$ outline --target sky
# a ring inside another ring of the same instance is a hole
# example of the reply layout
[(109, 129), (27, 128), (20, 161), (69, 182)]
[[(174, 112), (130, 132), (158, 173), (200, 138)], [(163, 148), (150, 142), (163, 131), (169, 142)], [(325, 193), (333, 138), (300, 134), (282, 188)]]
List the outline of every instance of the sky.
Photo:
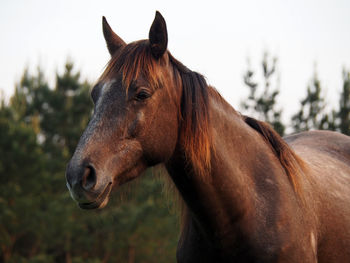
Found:
[[(0, 0), (0, 87), (6, 99), (10, 97), (26, 66), (34, 73), (38, 65), (44, 70), (49, 82), (53, 85), (56, 72), (62, 71), (67, 60), (72, 60), (84, 79), (94, 82), (100, 75), (109, 59), (109, 55), (102, 34), (101, 19), (104, 15), (115, 32), (126, 42), (147, 38), (156, 10), (161, 12), (167, 23), (169, 43), (168, 48), (174, 56), (191, 69), (203, 74), (209, 83), (215, 87), (231, 105), (238, 109), (240, 102), (249, 93), (243, 82), (243, 75), (249, 64), (254, 71), (261, 72), (261, 60), (265, 51), (278, 58), (277, 70), (280, 90), (279, 107), (283, 109), (285, 119), (298, 110), (300, 100), (305, 96), (307, 86), (316, 71), (323, 87), (326, 99), (333, 107), (337, 107), (337, 101), (341, 89), (343, 68), (350, 69), (350, 1), (346, 0), (283, 0), (205, 1), (179, 0), (175, 1), (155, 0), (142, 1), (42, 0)], [(262, 80), (258, 74), (256, 80)]]

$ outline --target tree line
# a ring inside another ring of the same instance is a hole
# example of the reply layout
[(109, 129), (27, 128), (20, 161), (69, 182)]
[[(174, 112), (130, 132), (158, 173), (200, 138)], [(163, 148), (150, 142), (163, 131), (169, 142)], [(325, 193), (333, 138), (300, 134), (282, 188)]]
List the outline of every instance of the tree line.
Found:
[[(165, 197), (163, 176), (157, 176), (156, 171), (149, 170), (139, 179), (124, 186), (113, 195), (109, 205), (102, 210), (87, 211), (79, 209), (70, 196), (65, 184), (65, 167), (75, 148), (81, 135), (91, 116), (93, 107), (90, 97), (91, 84), (81, 78), (79, 71), (75, 70), (73, 63), (68, 61), (65, 66), (63, 73), (56, 73), (55, 84), (50, 86), (43, 71), (39, 68), (32, 74), (26, 68), (9, 102), (1, 101), (0, 108), (0, 255), (0, 263), (18, 263), (22, 262), (39, 263), (59, 263), (150, 262), (175, 262), (176, 247), (180, 228), (175, 210), (176, 206), (174, 199)], [(269, 122), (282, 136), (288, 126), (295, 132), (312, 129), (329, 129), (349, 134), (350, 122), (350, 72), (343, 70), (343, 85), (338, 107), (327, 113), (326, 108), (326, 100), (322, 96), (322, 85), (315, 74), (307, 87), (305, 97), (300, 103), (300, 109), (293, 116), (289, 124), (282, 123), (282, 109), (278, 107), (278, 97), (280, 93), (276, 74), (277, 60), (266, 53), (262, 59), (261, 68), (264, 80), (259, 81), (255, 80), (256, 73), (248, 68), (243, 79), (250, 95), (243, 101), (241, 107), (244, 114), (252, 114), (259, 119)]]
[(244, 113), (250, 113), (260, 120), (268, 122), (282, 137), (285, 133), (287, 127), (294, 133), (310, 130), (328, 130), (337, 131), (350, 136), (350, 72), (343, 68), (342, 75), (343, 82), (341, 92), (338, 99), (339, 103), (335, 108), (327, 111), (327, 102), (324, 96), (324, 90), (320, 80), (315, 72), (306, 88), (306, 93), (300, 103), (298, 111), (292, 115), (289, 123), (282, 122), (282, 109), (278, 107), (278, 96), (280, 95), (279, 78), (276, 70), (277, 66), (277, 58), (272, 57), (265, 51), (261, 64), (261, 69), (263, 78), (260, 82), (255, 80), (256, 73), (249, 66), (244, 75), (244, 83), (249, 91), (248, 97), (243, 100), (241, 104), (241, 108)]

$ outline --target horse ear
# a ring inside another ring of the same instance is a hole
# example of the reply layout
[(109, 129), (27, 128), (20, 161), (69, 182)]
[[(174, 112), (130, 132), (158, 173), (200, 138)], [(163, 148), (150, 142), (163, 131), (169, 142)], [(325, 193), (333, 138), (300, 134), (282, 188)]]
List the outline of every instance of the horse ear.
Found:
[(157, 59), (161, 57), (165, 52), (167, 48), (168, 39), (166, 23), (162, 15), (157, 11), (156, 12), (155, 18), (151, 26), (149, 33), (149, 39), (153, 56)]
[(121, 47), (126, 45), (126, 43), (115, 33), (114, 32), (109, 25), (105, 17), (103, 16), (102, 20), (103, 32), (107, 47), (111, 56)]

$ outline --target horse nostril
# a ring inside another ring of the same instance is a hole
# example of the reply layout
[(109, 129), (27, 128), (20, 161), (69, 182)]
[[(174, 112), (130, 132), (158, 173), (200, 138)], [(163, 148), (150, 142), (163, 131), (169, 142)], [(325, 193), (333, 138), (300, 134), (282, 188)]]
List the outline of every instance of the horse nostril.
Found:
[(96, 182), (96, 174), (95, 170), (92, 166), (88, 165), (90, 166), (85, 167), (84, 173), (82, 179), (82, 187), (86, 190), (90, 190), (95, 186)]

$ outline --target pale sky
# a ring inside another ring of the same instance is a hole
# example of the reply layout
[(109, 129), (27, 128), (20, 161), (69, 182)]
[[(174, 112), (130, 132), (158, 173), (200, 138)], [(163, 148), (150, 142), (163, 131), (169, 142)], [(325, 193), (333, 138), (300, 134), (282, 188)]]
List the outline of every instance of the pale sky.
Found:
[(280, 77), (281, 96), (278, 98), (286, 119), (298, 109), (299, 101), (306, 94), (306, 87), (314, 73), (315, 65), (328, 101), (336, 106), (342, 82), (341, 72), (344, 67), (350, 70), (350, 0), (311, 0), (276, 1), (272, 0), (216, 1), (196, 1), (184, 0), (170, 1), (160, 0), (136, 1), (48, 0), (0, 0), (0, 87), (7, 98), (12, 94), (16, 82), (18, 82), (26, 65), (33, 72), (39, 64), (43, 69), (52, 84), (57, 70), (62, 70), (67, 58), (71, 58), (84, 77), (93, 82), (98, 78), (109, 58), (102, 34), (101, 19), (103, 14), (115, 32), (127, 42), (146, 38), (156, 10), (160, 11), (166, 20), (168, 28), (169, 48), (173, 55), (191, 69), (199, 72), (206, 76), (209, 83), (217, 88), (226, 100), (239, 110), (239, 103), (247, 94), (247, 89), (243, 84), (243, 74), (247, 67), (247, 58), (249, 58), (253, 69), (260, 71), (260, 63), (265, 50), (278, 57), (278, 70)]

